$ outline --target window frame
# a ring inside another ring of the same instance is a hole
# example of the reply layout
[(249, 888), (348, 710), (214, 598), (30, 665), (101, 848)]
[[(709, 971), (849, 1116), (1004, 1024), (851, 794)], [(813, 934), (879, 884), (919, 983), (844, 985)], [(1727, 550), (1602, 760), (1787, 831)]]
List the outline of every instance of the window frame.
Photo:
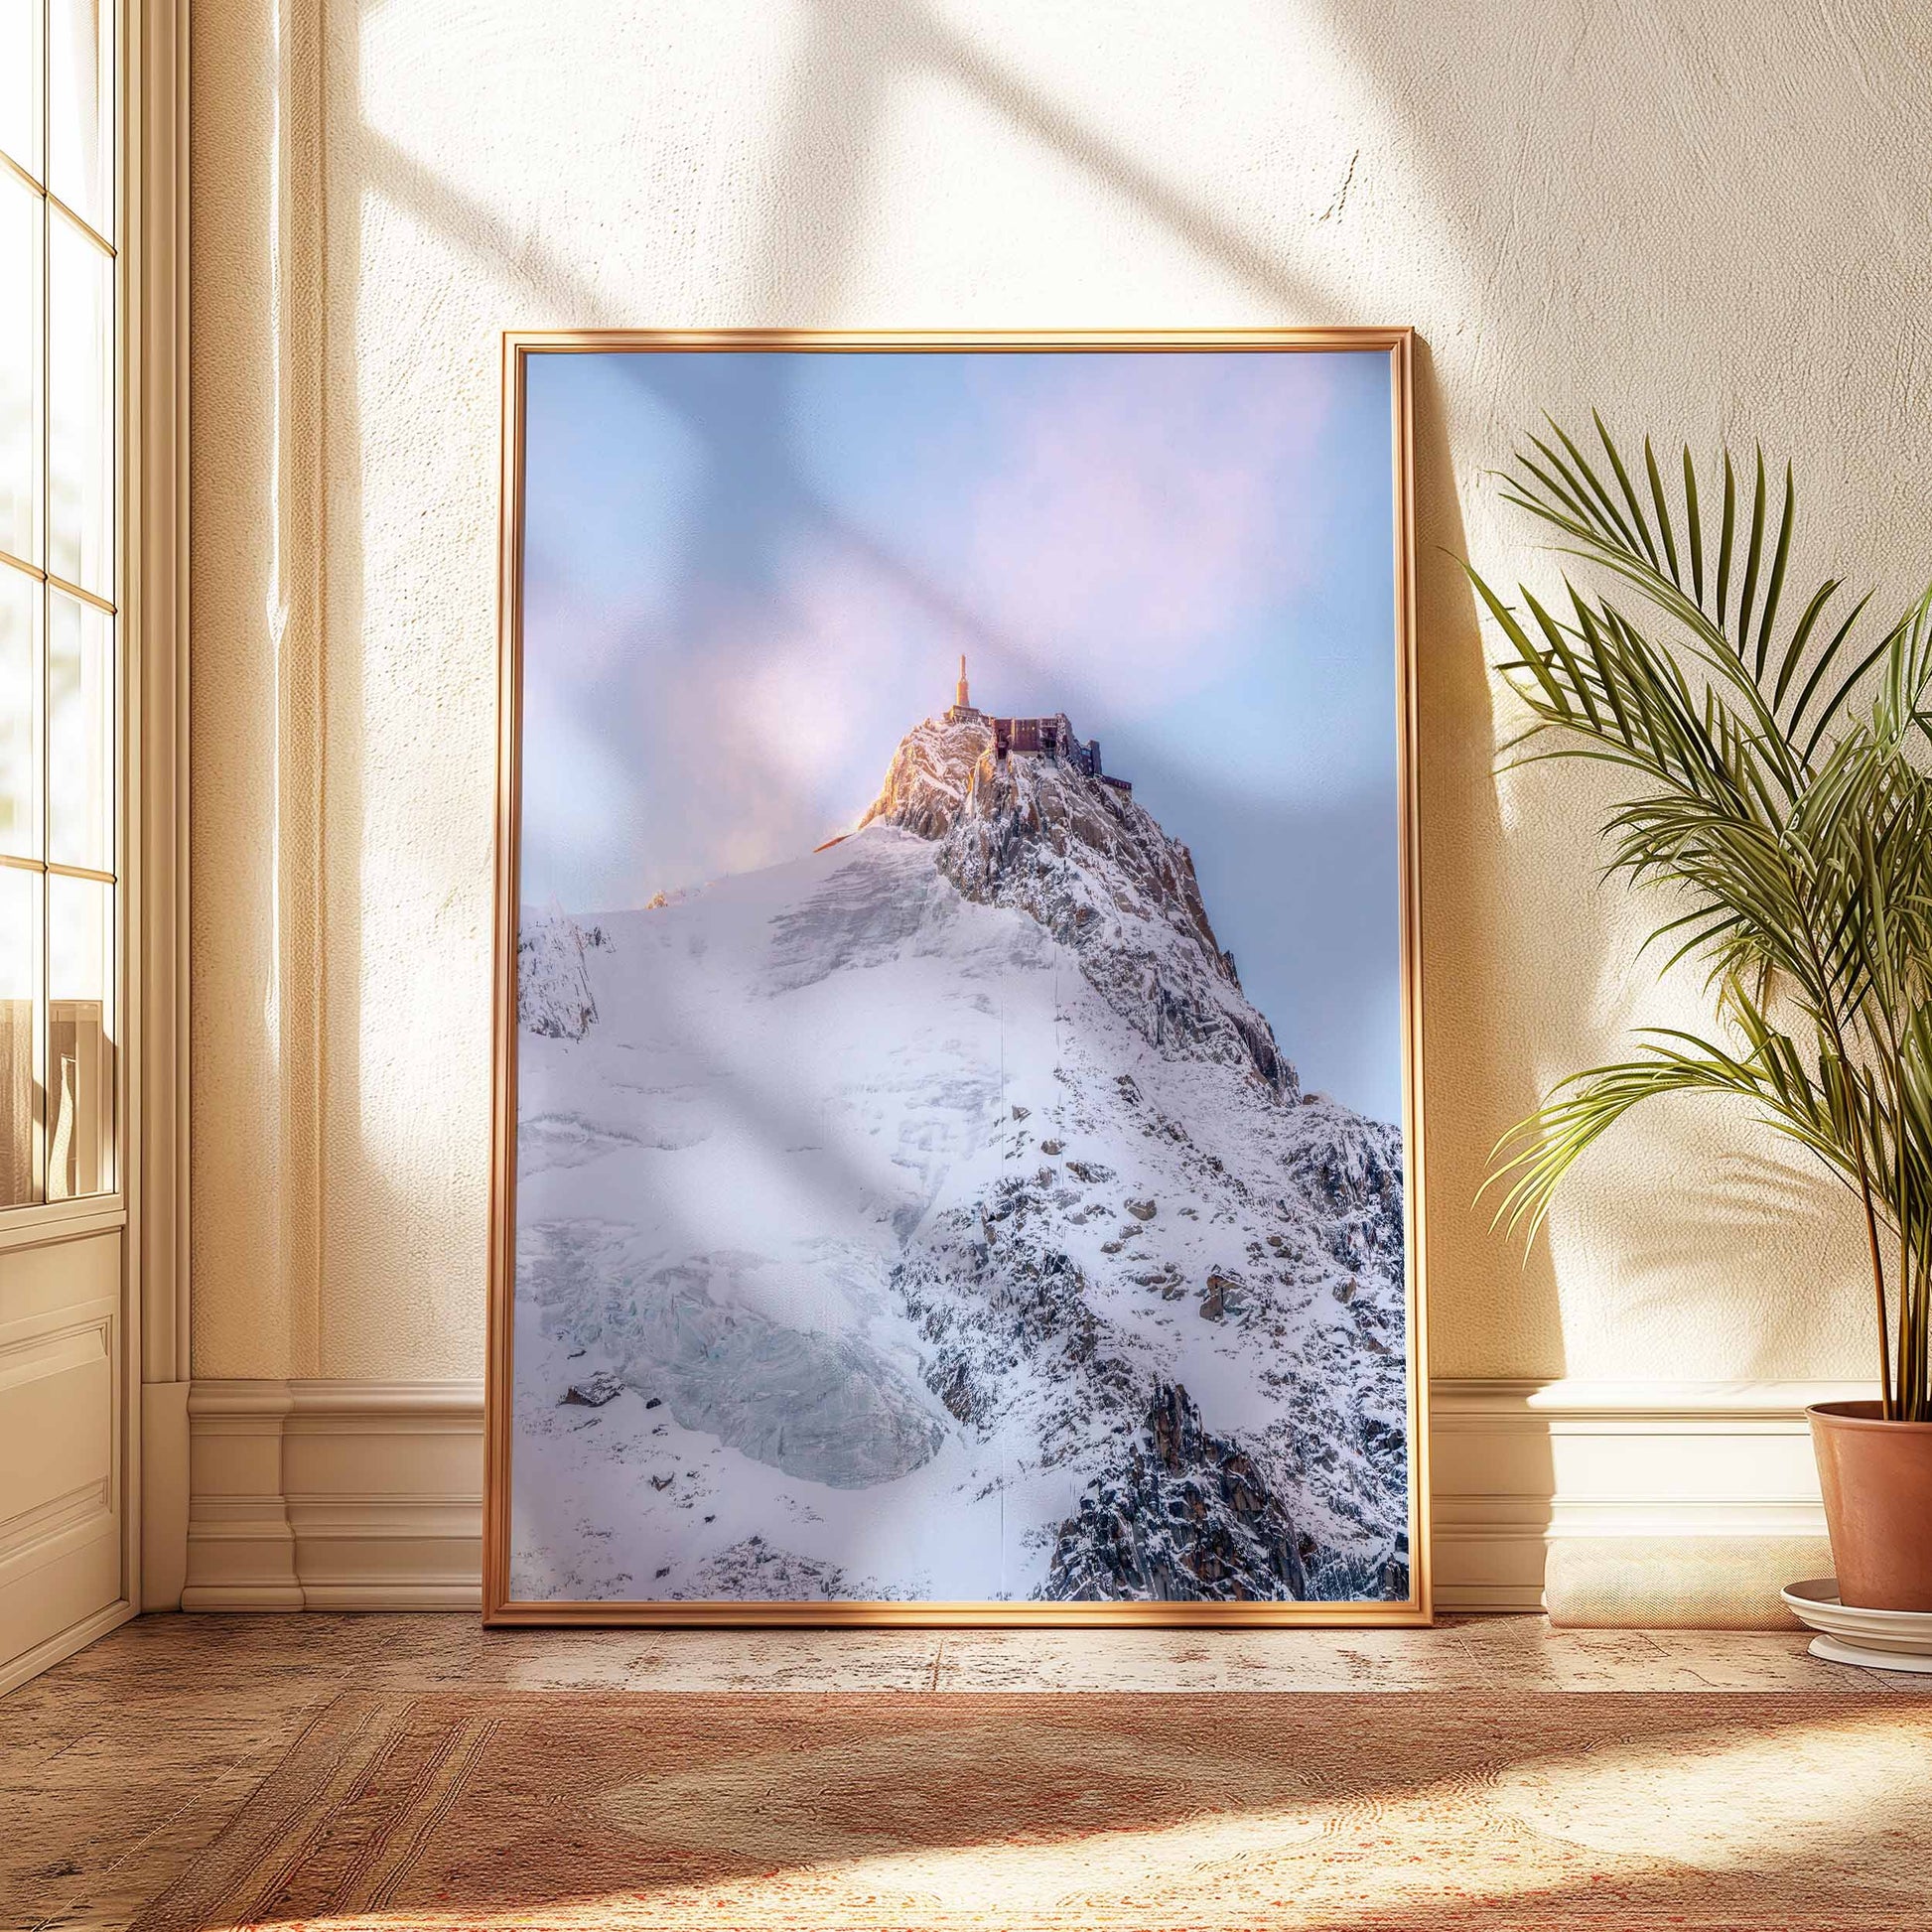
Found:
[[(106, 233), (54, 192), (52, 85), (54, 0), (37, 0), (40, 66), (38, 179), (20, 159), (0, 150), (0, 170), (38, 200), (38, 495), (34, 527), (36, 558), (22, 558), (0, 545), (0, 570), (37, 583), (38, 684), (34, 702), (38, 859), (0, 854), (0, 866), (38, 879), (39, 937), (33, 984), (37, 1016), (32, 1048), (33, 1082), (40, 1098), (31, 1153), (33, 1200), (0, 1204), (0, 1250), (35, 1244), (42, 1239), (127, 1225), (133, 1139), (135, 1024), (131, 930), (134, 815), (130, 808), (131, 693), (136, 665), (132, 624), (136, 516), (129, 483), (131, 322), (129, 247), (138, 194), (132, 78), (148, 24), (142, 0), (103, 0), (98, 12), (96, 103)], [(107, 437), (104, 499), (112, 534), (106, 548), (108, 596), (55, 572), (53, 481), (53, 317), (55, 222), (62, 222), (108, 262), (110, 338), (102, 401)], [(60, 877), (106, 884), (113, 932), (106, 952), (105, 1035), (112, 1058), (104, 1099), (110, 1113), (100, 1153), (110, 1183), (98, 1191), (51, 1197), (53, 1039), (57, 999), (52, 982), (52, 881)], [(108, 783), (103, 812), (110, 842), (110, 870), (54, 860), (51, 684), (56, 597), (101, 614), (109, 621)]]

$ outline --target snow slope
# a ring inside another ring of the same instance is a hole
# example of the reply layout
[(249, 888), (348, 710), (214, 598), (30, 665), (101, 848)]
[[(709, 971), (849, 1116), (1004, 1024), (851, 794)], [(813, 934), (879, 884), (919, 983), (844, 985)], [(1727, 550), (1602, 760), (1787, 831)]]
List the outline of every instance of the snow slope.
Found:
[[(1016, 1598), (1402, 1595), (1407, 1587), (1401, 1147), (1397, 1131), (1307, 1096), (1215, 940), (1187, 856), (1129, 795), (1051, 758), (994, 759), (986, 726), (973, 720), (908, 733), (860, 831), (823, 852), (630, 912), (525, 917), (522, 941), (512, 1589), (521, 1597)], [(564, 1399), (601, 1369), (622, 1388), (600, 1407)]]

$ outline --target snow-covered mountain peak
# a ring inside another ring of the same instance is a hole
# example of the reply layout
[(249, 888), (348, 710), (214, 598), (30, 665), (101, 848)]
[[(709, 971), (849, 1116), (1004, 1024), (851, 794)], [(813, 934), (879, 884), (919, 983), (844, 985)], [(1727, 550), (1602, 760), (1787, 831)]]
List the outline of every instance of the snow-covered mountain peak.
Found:
[(907, 732), (895, 752), (879, 795), (860, 820), (859, 830), (880, 819), (927, 839), (940, 839), (951, 829), (966, 805), (982, 762), (992, 764), (996, 741), (991, 721), (977, 714), (959, 719), (927, 719)]
[(1218, 945), (1185, 844), (1168, 834), (1125, 784), (1100, 775), (1067, 725), (1054, 752), (1002, 751), (992, 718), (957, 711), (915, 726), (895, 751), (881, 791), (860, 826), (882, 820), (938, 844), (937, 868), (968, 899), (1025, 910), (1078, 954), (1087, 977), (1146, 1039), (1166, 1052), (1219, 1061), (1247, 1071), (1286, 1103), (1300, 1098), (1299, 1078), (1276, 1044), (1268, 1020), (1242, 994), (1232, 957)]
[(573, 1598), (1269, 1599), (1402, 1596), (1409, 1582), (1402, 1135), (1300, 1086), (1217, 943), (1187, 853), (1062, 719), (993, 719), (959, 705), (905, 734), (860, 831), (834, 845), (619, 912), (525, 912), (520, 948), (513, 1580), (519, 1593)]

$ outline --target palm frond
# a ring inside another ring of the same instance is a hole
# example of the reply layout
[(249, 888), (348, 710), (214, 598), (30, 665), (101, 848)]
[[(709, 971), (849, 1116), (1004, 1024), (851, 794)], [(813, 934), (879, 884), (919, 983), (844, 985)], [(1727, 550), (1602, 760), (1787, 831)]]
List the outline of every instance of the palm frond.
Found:
[[(1649, 437), (1629, 463), (1599, 414), (1591, 414), (1596, 453), (1552, 420), (1502, 477), (1503, 496), (1555, 533), (1554, 551), (1603, 570), (1611, 588), (1594, 596), (1568, 578), (1555, 608), (1522, 587), (1508, 600), (1470, 569), (1471, 586), (1510, 648), (1497, 666), (1530, 720), (1502, 754), (1510, 767), (1578, 758), (1616, 770), (1627, 791), (1605, 819), (1606, 878), (1667, 896), (1671, 908), (1643, 944), (1703, 969), (1718, 1033), (1648, 1032), (1634, 1056), (1570, 1076), (1496, 1146), (1481, 1194), (1495, 1194), (1494, 1222), (1532, 1240), (1574, 1165), (1635, 1107), (1673, 1093), (1735, 1098), (1857, 1194), (1863, 1214), (1887, 1413), (1932, 1419), (1932, 589), (1873, 642), (1859, 635), (1871, 594), (1842, 605), (1843, 579), (1819, 582), (1781, 628), (1795, 540), (1797, 489), (1789, 464), (1775, 497), (1760, 448), (1740, 488), (1738, 464), (1725, 451), (1714, 546), (1694, 456), (1684, 448), (1676, 502)], [(1895, 1336), (1887, 1312), (1887, 1243), (1898, 1289)]]
[[(1817, 636), (1826, 605), (1843, 589), (1843, 580), (1831, 579), (1809, 591), (1789, 631), (1780, 636), (1778, 623), (1797, 527), (1796, 482), (1787, 463), (1775, 520), (1763, 452), (1754, 452), (1748, 501), (1741, 505), (1736, 467), (1728, 452), (1721, 454), (1723, 480), (1714, 580), (1706, 596), (1707, 537), (1696, 459), (1687, 445), (1682, 452), (1681, 501), (1673, 502), (1648, 437), (1641, 456), (1648, 505), (1621, 449), (1598, 413), (1591, 415), (1607, 478), (1576, 438), (1551, 420), (1551, 437), (1532, 436), (1502, 478), (1504, 498), (1562, 534), (1561, 549), (1608, 569), (1695, 636), (1709, 653), (1726, 657), (1752, 682), (1793, 739), (1813, 702), (1837, 710), (1883, 649), (1882, 642), (1846, 663), (1843, 654), (1867, 601), (1859, 598), (1840, 631), (1816, 652), (1795, 700), (1787, 702)], [(1739, 508), (1745, 525), (1739, 557)]]

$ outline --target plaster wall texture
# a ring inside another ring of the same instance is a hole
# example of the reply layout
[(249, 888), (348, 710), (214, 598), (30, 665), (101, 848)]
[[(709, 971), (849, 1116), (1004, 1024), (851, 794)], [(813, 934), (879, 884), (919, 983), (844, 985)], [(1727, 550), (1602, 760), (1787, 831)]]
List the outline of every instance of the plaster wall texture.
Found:
[(1760, 437), (1799, 472), (1803, 577), (1844, 569), (1894, 607), (1930, 572), (1932, 14), (1878, 0), (1484, 0), (1391, 8), (1366, 0), (1121, 0), (1046, 8), (1011, 0), (712, 0), (711, 4), (224, 0), (194, 12), (194, 1368), (199, 1376), (461, 1377), (482, 1372), (487, 1188), (499, 331), (508, 326), (1129, 327), (1413, 322), (1421, 332), (1418, 460), (1432, 1330), (1439, 1376), (1856, 1377), (1869, 1361), (1858, 1235), (1822, 1183), (1735, 1118), (1688, 1106), (1625, 1126), (1580, 1175), (1527, 1263), (1468, 1208), (1488, 1146), (1554, 1076), (1615, 1049), (1629, 1026), (1694, 1016), (1696, 987), (1629, 963), (1644, 914), (1593, 881), (1603, 786), (1566, 766), (1497, 779), (1492, 754), (1513, 723), (1453, 557), (1552, 581), (1484, 478), (1542, 407), (1696, 444)]

